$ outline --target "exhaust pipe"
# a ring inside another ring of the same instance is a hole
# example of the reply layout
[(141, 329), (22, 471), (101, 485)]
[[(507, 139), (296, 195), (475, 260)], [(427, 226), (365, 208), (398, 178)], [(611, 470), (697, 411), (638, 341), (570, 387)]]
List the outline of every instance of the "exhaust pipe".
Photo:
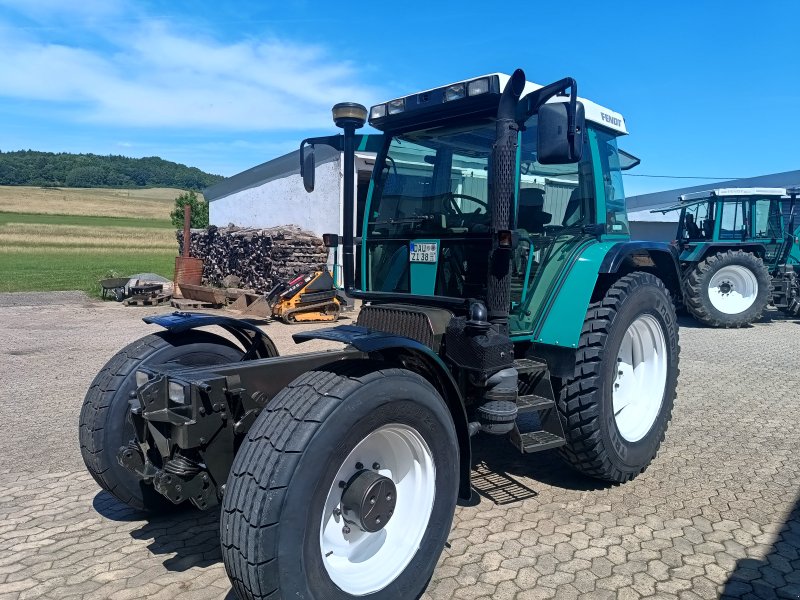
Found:
[(509, 230), (511, 225), (511, 212), (514, 206), (516, 175), (516, 161), (519, 126), (515, 118), (517, 105), (525, 85), (525, 75), (523, 70), (517, 68), (503, 90), (498, 108), (496, 126), (496, 138), (491, 157), (492, 171), (490, 196), (492, 211), (491, 225), (493, 236), (487, 291), (488, 316), (491, 323), (497, 325), (501, 332), (507, 333), (510, 298), (511, 253), (509, 249), (499, 247), (497, 235), (499, 231)]

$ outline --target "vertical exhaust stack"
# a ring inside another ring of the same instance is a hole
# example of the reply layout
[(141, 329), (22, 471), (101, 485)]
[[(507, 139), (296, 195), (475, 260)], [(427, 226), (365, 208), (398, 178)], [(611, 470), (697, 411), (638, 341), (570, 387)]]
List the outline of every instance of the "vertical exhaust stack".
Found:
[(511, 255), (508, 249), (499, 247), (497, 232), (511, 229), (512, 218), (511, 214), (514, 205), (516, 178), (516, 161), (519, 127), (515, 118), (516, 108), (525, 85), (525, 74), (521, 69), (517, 69), (507, 83), (502, 93), (498, 109), (496, 127), (496, 140), (492, 150), (491, 162), (492, 166), (492, 187), (490, 191), (492, 214), (491, 226), (493, 235), (492, 250), (488, 276), (487, 299), (489, 321), (498, 327), (501, 333), (507, 334), (510, 299), (510, 267)]

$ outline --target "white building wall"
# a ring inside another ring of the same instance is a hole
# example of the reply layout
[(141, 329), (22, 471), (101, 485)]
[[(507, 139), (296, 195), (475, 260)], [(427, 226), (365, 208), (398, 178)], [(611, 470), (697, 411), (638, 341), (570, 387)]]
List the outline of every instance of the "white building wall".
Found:
[(263, 228), (279, 226), (296, 225), (320, 236), (325, 233), (339, 232), (340, 228), (340, 160), (334, 160), (316, 166), (315, 189), (311, 194), (306, 192), (300, 175), (296, 174), (266, 182), (260, 186), (239, 191), (209, 203), (209, 223), (221, 227), (231, 224), (238, 226)]

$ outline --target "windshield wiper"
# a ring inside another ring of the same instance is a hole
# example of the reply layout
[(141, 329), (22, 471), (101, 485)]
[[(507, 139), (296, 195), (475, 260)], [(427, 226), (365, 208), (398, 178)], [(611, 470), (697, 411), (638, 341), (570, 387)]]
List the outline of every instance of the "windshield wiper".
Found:
[(410, 224), (419, 223), (427, 221), (432, 221), (435, 217), (432, 215), (421, 215), (419, 216), (415, 216), (400, 218), (392, 218), (384, 220), (372, 221), (368, 222), (369, 225), (386, 224)]

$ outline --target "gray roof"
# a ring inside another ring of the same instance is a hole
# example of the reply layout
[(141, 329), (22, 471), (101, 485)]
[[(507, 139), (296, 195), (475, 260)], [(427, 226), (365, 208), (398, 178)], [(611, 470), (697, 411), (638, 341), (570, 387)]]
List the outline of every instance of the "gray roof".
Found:
[(647, 211), (658, 208), (663, 208), (676, 203), (680, 195), (695, 192), (703, 191), (714, 188), (737, 187), (789, 187), (800, 184), (800, 170), (733, 180), (729, 181), (708, 183), (701, 185), (652, 193), (627, 197), (626, 201), (628, 213), (643, 211)]
[[(203, 191), (204, 198), (208, 203), (240, 191), (260, 186), (273, 180), (282, 178), (300, 173), (300, 159), (299, 150), (283, 155), (225, 179)], [(371, 134), (355, 135), (355, 142), (358, 150), (376, 152), (380, 145), (383, 136)], [(317, 166), (334, 160), (340, 155), (338, 151), (328, 145), (317, 145), (315, 149), (315, 158)]]
[[(225, 179), (203, 191), (204, 198), (208, 203), (240, 191), (260, 186), (272, 180), (300, 173), (300, 151), (296, 150)], [(315, 147), (315, 158), (318, 165), (334, 160), (338, 157), (339, 152), (329, 146), (321, 146)]]

